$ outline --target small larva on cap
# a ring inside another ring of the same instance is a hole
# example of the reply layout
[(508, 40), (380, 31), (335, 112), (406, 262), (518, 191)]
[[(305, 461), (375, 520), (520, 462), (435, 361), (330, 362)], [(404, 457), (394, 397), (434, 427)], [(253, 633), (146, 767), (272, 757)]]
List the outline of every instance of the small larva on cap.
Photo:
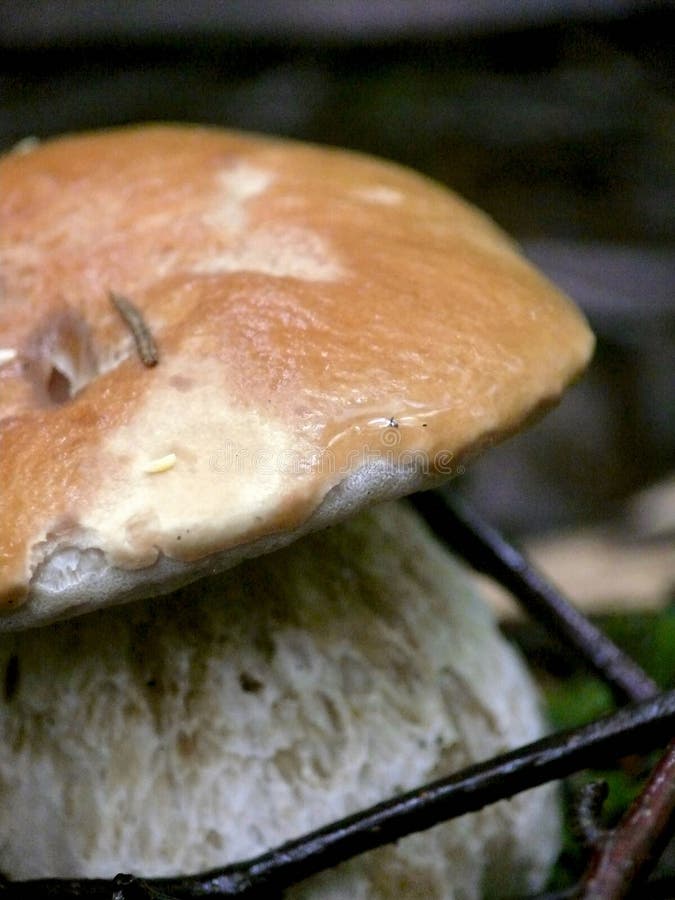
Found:
[(11, 348), (0, 348), (0, 366), (12, 361), (16, 358), (18, 354), (16, 350)]
[(155, 366), (159, 359), (156, 345), (151, 333), (139, 309), (129, 300), (125, 297), (110, 291), (109, 295), (111, 301), (131, 330), (141, 359), (144, 365), (148, 367)]
[(177, 459), (175, 453), (169, 453), (169, 454), (151, 461), (145, 466), (143, 471), (148, 474), (157, 474), (171, 469), (175, 464)]

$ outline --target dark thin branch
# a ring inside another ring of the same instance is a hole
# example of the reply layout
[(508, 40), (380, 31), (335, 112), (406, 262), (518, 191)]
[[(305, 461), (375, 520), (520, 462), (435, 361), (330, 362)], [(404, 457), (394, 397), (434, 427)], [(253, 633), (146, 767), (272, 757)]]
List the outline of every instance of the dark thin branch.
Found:
[(482, 763), (351, 816), (250, 860), (196, 876), (142, 881), (119, 875), (115, 887), (106, 880), (42, 880), (0, 884), (0, 900), (54, 900), (58, 897), (86, 900), (109, 900), (115, 891), (117, 900), (137, 900), (162, 897), (183, 900), (195, 898), (264, 897), (334, 865), (414, 832), (422, 831), (448, 819), (458, 817), (551, 780), (562, 778), (582, 768), (606, 765), (608, 759), (651, 750), (675, 730), (675, 690), (632, 706), (580, 728), (557, 734)]
[(532, 617), (544, 625), (584, 660), (588, 666), (604, 679), (620, 699), (636, 701), (655, 696), (659, 688), (646, 673), (578, 610), (514, 547), (455, 496), (450, 497), (447, 492), (431, 491), (415, 495), (411, 501), (437, 536), (477, 570), (494, 578), (507, 589)]
[(581, 900), (619, 900), (632, 894), (647, 878), (675, 829), (675, 739), (673, 739), (664, 755), (654, 769), (644, 789), (628, 810), (619, 824), (597, 847), (583, 881), (582, 889), (578, 895)]

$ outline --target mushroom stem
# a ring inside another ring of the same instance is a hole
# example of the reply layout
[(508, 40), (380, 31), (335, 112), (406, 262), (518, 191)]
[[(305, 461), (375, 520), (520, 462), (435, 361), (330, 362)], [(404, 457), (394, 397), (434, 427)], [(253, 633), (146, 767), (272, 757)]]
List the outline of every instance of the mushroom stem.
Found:
[[(463, 815), (551, 780), (564, 777), (580, 769), (606, 763), (607, 758), (649, 751), (675, 728), (675, 690), (656, 698), (632, 705), (583, 727), (556, 734), (490, 760), (469, 767), (455, 774), (362, 811), (253, 859), (191, 877), (144, 880), (122, 875), (124, 886), (119, 898), (158, 898), (184, 900), (208, 896), (213, 898), (271, 896), (270, 891), (280, 890), (301, 879), (366, 851), (393, 841), (413, 831), (423, 831), (442, 821)], [(4, 900), (75, 898), (82, 900), (102, 900), (111, 896), (111, 881), (98, 880), (50, 880), (0, 883), (0, 897)]]

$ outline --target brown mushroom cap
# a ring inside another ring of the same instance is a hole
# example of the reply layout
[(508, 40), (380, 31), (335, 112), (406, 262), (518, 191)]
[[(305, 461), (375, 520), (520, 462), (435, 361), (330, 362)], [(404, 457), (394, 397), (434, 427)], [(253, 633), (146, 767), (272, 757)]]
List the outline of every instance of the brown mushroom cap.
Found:
[[(155, 592), (269, 550), (370, 503), (436, 483), (452, 474), (466, 456), (510, 433), (555, 400), (587, 363), (594, 342), (584, 319), (568, 301), (519, 256), (515, 246), (489, 220), (450, 192), (408, 170), (351, 153), (198, 127), (147, 126), (58, 139), (0, 159), (0, 606), (0, 628), (19, 628)], [(158, 365), (144, 367), (129, 329), (109, 299), (111, 291), (127, 298), (139, 309), (160, 351)]]

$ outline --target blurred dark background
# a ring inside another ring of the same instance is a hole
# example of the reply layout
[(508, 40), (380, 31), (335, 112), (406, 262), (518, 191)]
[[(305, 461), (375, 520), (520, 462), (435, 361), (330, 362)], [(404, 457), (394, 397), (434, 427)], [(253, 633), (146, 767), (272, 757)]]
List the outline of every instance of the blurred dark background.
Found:
[(472, 465), (461, 485), (496, 524), (518, 534), (613, 518), (635, 492), (670, 475), (675, 457), (675, 76), (671, 37), (675, 30), (674, 6), (670, 3), (579, 0), (282, 0), (179, 3), (38, 0), (23, 3), (0, 0), (0, 150), (23, 138), (137, 121), (164, 119), (216, 123), (360, 149), (413, 166), (453, 187), (486, 210), (521, 242), (527, 254), (582, 305), (600, 338), (592, 372), (543, 423)]

